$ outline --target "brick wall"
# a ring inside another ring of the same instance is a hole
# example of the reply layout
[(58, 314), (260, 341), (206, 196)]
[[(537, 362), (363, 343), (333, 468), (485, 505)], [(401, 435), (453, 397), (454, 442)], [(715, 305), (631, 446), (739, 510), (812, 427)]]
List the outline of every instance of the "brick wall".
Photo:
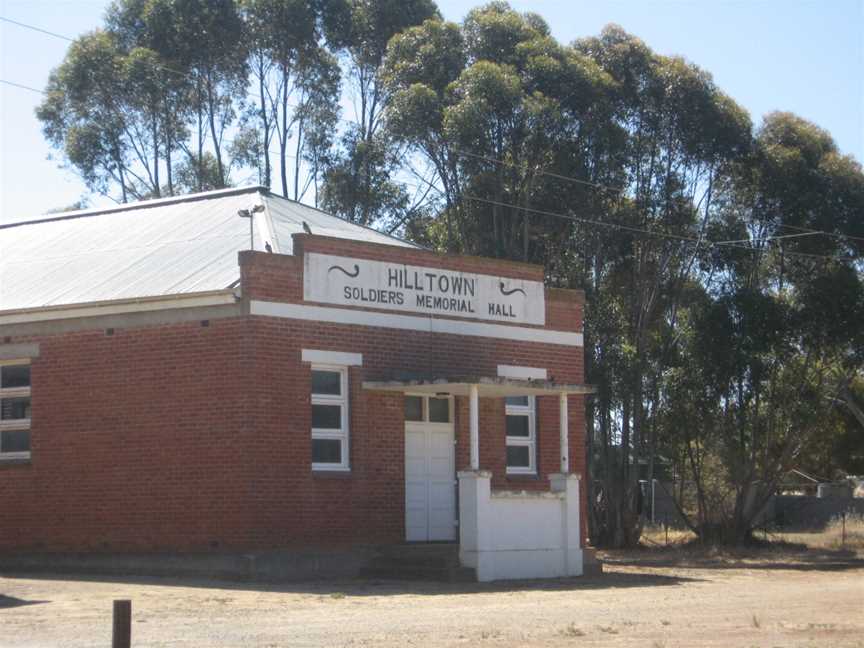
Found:
[[(342, 545), (354, 542), (400, 542), (404, 537), (404, 432), (401, 394), (363, 391), (361, 381), (388, 378), (395, 370), (496, 375), (498, 363), (544, 367), (557, 382), (583, 382), (582, 348), (556, 345), (244, 315), (219, 320), (116, 330), (109, 336), (102, 329), (8, 342), (38, 341), (41, 355), (32, 362), (32, 459), (28, 465), (0, 465), (0, 499), (3, 503), (0, 548), (96, 551), (190, 549), (291, 548), (311, 544)], [(310, 469), (310, 365), (300, 362), (303, 348), (363, 353), (363, 366), (350, 368), (351, 474), (314, 474)], [(545, 489), (559, 462), (557, 397), (538, 398), (538, 478), (507, 478), (504, 469), (504, 401), (480, 399), (480, 466), (494, 471), (494, 488)], [(537, 267), (474, 258), (437, 256), (426, 252), (298, 235), (294, 249), (380, 258), (531, 279), (543, 278)], [(302, 258), (291, 256), (241, 253), (243, 300), (302, 302)], [(547, 292), (547, 329), (581, 331), (582, 294), (551, 290)], [(584, 399), (570, 397), (571, 470), (584, 474)], [(468, 467), (468, 399), (456, 398), (457, 469)]]

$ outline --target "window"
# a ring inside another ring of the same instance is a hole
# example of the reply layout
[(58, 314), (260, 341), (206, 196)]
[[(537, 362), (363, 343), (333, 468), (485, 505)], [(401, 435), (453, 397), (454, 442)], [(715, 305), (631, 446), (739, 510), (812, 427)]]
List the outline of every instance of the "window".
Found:
[(30, 428), (31, 406), (30, 368), (29, 361), (0, 361), (0, 461), (7, 459), (30, 458)]
[(313, 365), (311, 372), (311, 424), (312, 446), (312, 470), (349, 470), (348, 384), (347, 367), (317, 366)]
[(518, 396), (505, 398), (506, 424), (506, 465), (508, 474), (536, 474), (536, 425), (535, 396)]
[(406, 396), (404, 401), (405, 417), (405, 421), (416, 422), (420, 422), (424, 421), (424, 398), (420, 396)]
[(406, 395), (404, 399), (404, 405), (405, 421), (410, 422), (447, 423), (451, 423), (451, 398), (448, 396), (430, 396)]

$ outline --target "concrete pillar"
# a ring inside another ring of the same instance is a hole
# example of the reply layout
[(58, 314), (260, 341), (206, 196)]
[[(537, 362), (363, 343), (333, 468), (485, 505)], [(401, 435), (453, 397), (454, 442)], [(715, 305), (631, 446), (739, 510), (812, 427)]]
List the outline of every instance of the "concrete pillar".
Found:
[(569, 427), (568, 404), (568, 395), (562, 392), (559, 396), (560, 439), (560, 471), (563, 475), (569, 473)]
[(459, 493), (459, 536), (460, 543), (459, 552), (461, 564), (467, 567), (472, 567), (480, 571), (480, 560), (481, 552), (490, 549), (491, 520), (489, 519), (491, 491), (491, 471), (462, 471), (458, 473)]
[(470, 435), (470, 466), (471, 470), (475, 471), (479, 470), (479, 391), (477, 385), (471, 385), (469, 396), (469, 413)]
[(564, 493), (564, 497), (561, 501), (562, 508), (561, 517), (561, 545), (563, 549), (563, 575), (570, 576), (579, 576), (583, 574), (583, 552), (581, 546), (580, 504), (580, 475), (575, 474), (560, 473), (549, 475), (551, 491)]

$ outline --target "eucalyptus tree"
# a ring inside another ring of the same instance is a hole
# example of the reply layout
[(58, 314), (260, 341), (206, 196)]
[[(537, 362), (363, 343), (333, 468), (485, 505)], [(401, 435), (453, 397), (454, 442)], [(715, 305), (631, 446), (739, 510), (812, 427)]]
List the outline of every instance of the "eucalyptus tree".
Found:
[(218, 186), (227, 186), (231, 161), (226, 159), (227, 145), (226, 136), (246, 95), (248, 69), (243, 24), (236, 3), (232, 0), (115, 0), (109, 8), (106, 17), (107, 28), (125, 43), (127, 48), (144, 47), (158, 54), (161, 70), (185, 84), (184, 105), (174, 106), (177, 112), (187, 111), (192, 117), (193, 142), (178, 138), (176, 143), (200, 170), (201, 180), (198, 184), (200, 190), (204, 183), (205, 151), (209, 150), (215, 158)]
[[(800, 465), (843, 430), (836, 415), (854, 413), (844, 399), (864, 368), (864, 333), (859, 324), (864, 314), (864, 282), (861, 263), (861, 233), (864, 202), (864, 175), (858, 162), (840, 154), (829, 134), (788, 112), (768, 115), (755, 138), (752, 153), (740, 160), (722, 186), (722, 209), (708, 230), (714, 238), (736, 238), (740, 243), (715, 249), (707, 259), (715, 278), (710, 287), (710, 298), (692, 311), (693, 327), (681, 340), (686, 365), (671, 366), (666, 425), (669, 452), (692, 488), (679, 494), (679, 503), (690, 525), (702, 538), (730, 542), (747, 542), (767, 500), (790, 469)], [(698, 425), (681, 425), (687, 410), (695, 402), (703, 403)]]
[(598, 400), (598, 406), (618, 409), (601, 415), (603, 421), (620, 421), (620, 430), (600, 429), (601, 437), (620, 436), (621, 450), (609, 472), (602, 475), (607, 498), (606, 518), (596, 535), (616, 545), (633, 543), (638, 536), (638, 481), (640, 464), (654, 465), (656, 438), (652, 417), (658, 407), (658, 377), (674, 348), (681, 298), (698, 277), (698, 261), (705, 248), (705, 234), (715, 212), (716, 183), (746, 151), (750, 141), (750, 117), (716, 86), (708, 73), (680, 58), (659, 56), (638, 39), (611, 25), (598, 37), (576, 41), (575, 48), (595, 62), (615, 80), (615, 121), (624, 134), (622, 200), (609, 209), (613, 220), (623, 226), (618, 235), (619, 255), (604, 258), (604, 267), (595, 269), (593, 301), (612, 300), (625, 322), (624, 333), (625, 362), (617, 378), (617, 392)]
[(608, 123), (608, 111), (603, 107), (612, 79), (577, 51), (559, 46), (549, 35), (549, 28), (537, 15), (516, 13), (504, 3), (493, 3), (471, 11), (461, 26), (432, 19), (392, 39), (383, 70), (390, 98), (387, 113), (389, 131), (415, 153), (423, 156), (435, 171), (435, 183), (443, 195), (447, 247), (476, 253), (546, 262), (544, 239), (559, 240), (567, 227), (535, 215), (528, 209), (559, 209), (562, 184), (550, 174), (579, 173), (591, 165), (587, 161), (590, 137)]
[(342, 133), (338, 154), (331, 162), (322, 189), (322, 201), (326, 208), (351, 221), (369, 225), (383, 219), (401, 218), (411, 201), (406, 187), (394, 177), (404, 161), (393, 139), (382, 127), (387, 98), (381, 70), (388, 42), (403, 30), (440, 15), (433, 0), (332, 0), (326, 5), (331, 46), (340, 54), (343, 63), (345, 84), (354, 109)]
[[(340, 83), (338, 63), (324, 47), (333, 11), (325, 11), (326, 3), (321, 0), (243, 0), (240, 4), (250, 48), (250, 65), (257, 95), (253, 112), (260, 132), (260, 145), (264, 185), (271, 186), (270, 144), (275, 140), (278, 145), (278, 164), (282, 195), (300, 200), (309, 184), (317, 181), (321, 173), (321, 158), (330, 146), (338, 114)], [(301, 181), (301, 171), (310, 159), (315, 161), (305, 180)], [(293, 137), (293, 149), (288, 149)]]
[(152, 52), (145, 50), (126, 52), (116, 37), (110, 32), (98, 30), (78, 38), (70, 47), (61, 65), (52, 72), (46, 90), (46, 97), (36, 111), (47, 139), (82, 177), (90, 190), (109, 195), (118, 188), (121, 201), (159, 195), (160, 137), (161, 104), (159, 94), (149, 73), (142, 70), (141, 62), (151, 59)]

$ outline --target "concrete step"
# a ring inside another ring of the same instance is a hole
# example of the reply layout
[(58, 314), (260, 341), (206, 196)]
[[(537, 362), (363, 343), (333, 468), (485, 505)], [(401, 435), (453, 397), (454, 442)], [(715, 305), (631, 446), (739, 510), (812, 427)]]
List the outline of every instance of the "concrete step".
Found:
[(373, 566), (412, 566), (441, 568), (459, 566), (458, 545), (452, 544), (426, 544), (406, 545), (393, 545), (379, 547), (373, 559)]
[(472, 568), (458, 566), (446, 567), (430, 567), (401, 565), (395, 566), (386, 566), (382, 565), (365, 568), (361, 570), (360, 576), (364, 578), (382, 580), (430, 581), (452, 583), (466, 583), (477, 582), (476, 571)]
[(363, 570), (362, 575), (369, 578), (411, 580), (426, 580), (444, 582), (476, 582), (476, 573), (474, 569), (461, 566), (459, 562), (458, 545), (454, 543), (433, 543), (407, 544), (378, 546), (368, 568)]

